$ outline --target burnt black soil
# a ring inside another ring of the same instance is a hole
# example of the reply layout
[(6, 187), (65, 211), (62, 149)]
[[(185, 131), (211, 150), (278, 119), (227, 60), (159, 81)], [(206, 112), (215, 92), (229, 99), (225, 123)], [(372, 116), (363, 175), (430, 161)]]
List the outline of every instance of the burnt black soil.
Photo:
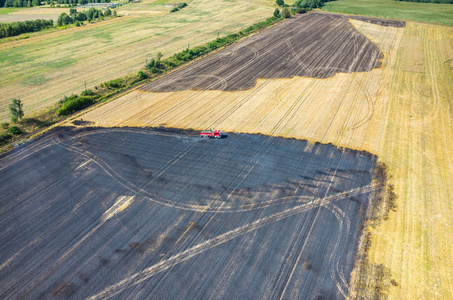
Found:
[[(179, 130), (109, 129), (68, 129), (62, 128), (0, 158), (0, 266), (0, 299), (42, 298), (46, 299), (63, 298), (82, 299), (91, 296), (146, 299), (206, 299), (210, 297), (225, 299), (257, 299), (282, 297), (288, 299), (344, 298), (356, 254), (360, 226), (374, 190), (369, 186), (375, 170), (376, 157), (365, 153), (297, 140), (255, 135), (229, 133), (228, 139), (201, 139), (193, 133)], [(129, 206), (112, 208), (115, 202), (134, 197)]]
[(348, 15), (344, 15), (349, 18), (378, 25), (383, 26), (390, 27), (403, 28), (406, 26), (406, 22), (401, 20), (394, 20), (377, 18), (373, 17), (364, 16)]
[[(257, 79), (291, 78), (295, 76), (303, 76), (321, 78), (331, 77), (340, 72), (345, 73), (370, 71), (379, 65), (379, 60), (382, 56), (381, 52), (373, 43), (360, 33), (348, 22), (349, 18), (341, 15), (320, 13), (312, 13), (297, 16), (276, 25), (258, 34), (254, 35), (170, 74), (146, 85), (140, 89), (155, 92), (178, 91), (191, 89), (198, 90), (214, 90), (233, 91), (250, 89), (256, 85)], [(376, 23), (379, 19), (359, 17)], [(381, 24), (392, 24), (396, 22), (380, 20)]]

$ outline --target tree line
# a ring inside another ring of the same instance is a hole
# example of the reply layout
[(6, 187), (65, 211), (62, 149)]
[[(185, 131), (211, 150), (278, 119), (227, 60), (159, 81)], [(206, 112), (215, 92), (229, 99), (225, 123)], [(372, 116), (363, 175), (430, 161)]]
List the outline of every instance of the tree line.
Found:
[[(44, 29), (53, 27), (54, 23), (52, 19), (47, 20), (41, 19), (36, 20), (19, 22), (4, 23), (0, 23), (0, 39), (2, 38), (16, 36), (21, 34), (39, 31)], [(83, 23), (81, 22), (87, 21), (89, 22), (97, 20), (101, 20), (105, 17), (112, 16), (116, 16), (117, 14), (115, 10), (112, 13), (112, 10), (108, 9), (103, 12), (94, 8), (90, 8), (88, 11), (82, 12), (77, 12), (77, 10), (71, 7), (69, 15), (63, 12), (58, 18), (56, 24), (58, 26), (63, 26), (75, 23), (76, 27)]]
[(94, 9), (96, 8), (91, 8), (87, 11), (83, 12), (77, 12), (77, 10), (71, 7), (69, 14), (63, 13), (58, 17), (57, 22), (57, 26), (62, 26), (71, 24), (75, 23), (78, 27), (80, 24), (80, 22), (86, 21), (90, 22), (96, 20), (101, 19), (105, 16), (116, 16), (116, 11), (112, 11), (109, 9), (105, 10), (104, 14), (101, 10)]
[(38, 20), (20, 22), (4, 23), (0, 23), (0, 38), (15, 36), (19, 35), (23, 33), (34, 32), (42, 30), (48, 28), (53, 27), (53, 20), (38, 19)]
[(309, 10), (317, 8), (321, 8), (323, 6), (325, 2), (329, 2), (329, 0), (299, 0), (294, 3), (295, 4), (293, 5), (299, 9)]
[(110, 3), (110, 0), (50, 0), (58, 4), (65, 4), (74, 6), (77, 5), (83, 5), (89, 3)]
[(30, 7), (37, 6), (41, 5), (40, 0), (0, 0), (0, 7)]

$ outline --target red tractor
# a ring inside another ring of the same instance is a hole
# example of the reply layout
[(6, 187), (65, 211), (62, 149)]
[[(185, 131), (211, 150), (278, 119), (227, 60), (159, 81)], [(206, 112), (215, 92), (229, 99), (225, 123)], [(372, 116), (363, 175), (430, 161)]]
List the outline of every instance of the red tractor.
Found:
[(203, 130), (202, 132), (201, 130), (200, 137), (203, 138), (214, 138), (218, 139), (222, 138), (222, 134), (220, 130)]

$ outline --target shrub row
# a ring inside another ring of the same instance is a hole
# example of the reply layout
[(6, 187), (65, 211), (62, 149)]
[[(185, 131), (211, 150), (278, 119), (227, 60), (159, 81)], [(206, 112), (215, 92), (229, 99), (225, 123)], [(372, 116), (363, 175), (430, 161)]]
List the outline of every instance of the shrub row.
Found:
[(9, 123), (5, 122), (1, 124), (1, 126), (3, 129), (7, 129), (7, 132), (1, 133), (0, 136), (0, 145), (2, 145), (6, 143), (12, 139), (14, 135), (18, 135), (22, 133), (22, 132), (19, 127), (15, 126), (16, 125), (10, 126), (9, 127)]
[(51, 2), (55, 2), (58, 4), (67, 4), (75, 6), (76, 5), (83, 5), (89, 3), (110, 3), (110, 0), (51, 0), (46, 2), (49, 4), (53, 3)]
[(65, 97), (61, 100), (59, 102), (62, 106), (57, 110), (57, 114), (60, 115), (68, 115), (82, 109), (87, 107), (95, 103), (100, 97), (99, 95), (83, 95), (81, 96), (73, 95), (69, 97)]
[(176, 12), (183, 8), (187, 6), (187, 3), (184, 2), (180, 4), (176, 7), (174, 7), (171, 11), (170, 9), (170, 13)]

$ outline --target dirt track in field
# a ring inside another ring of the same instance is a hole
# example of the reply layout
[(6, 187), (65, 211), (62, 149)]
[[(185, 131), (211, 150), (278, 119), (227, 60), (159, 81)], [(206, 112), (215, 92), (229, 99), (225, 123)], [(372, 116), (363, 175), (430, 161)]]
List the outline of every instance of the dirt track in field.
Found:
[(220, 140), (201, 139), (192, 132), (166, 130), (162, 131), (126, 128), (122, 129), (60, 129), (0, 159), (0, 175), (3, 180), (0, 190), (0, 263), (0, 299), (44, 298), (103, 299), (112, 297), (142, 299), (206, 299), (214, 296), (220, 299), (307, 298), (345, 298), (359, 238), (359, 229), (375, 192), (382, 187), (374, 181), (376, 157), (366, 153), (298, 140), (255, 135), (229, 133), (228, 137)]
[(290, 78), (297, 76), (324, 78), (331, 77), (340, 72), (348, 73), (369, 71), (378, 65), (379, 60), (382, 56), (379, 50), (374, 44), (361, 34), (348, 22), (348, 18), (340, 15), (313, 13), (305, 16), (299, 16), (281, 23), (259, 34), (255, 35), (195, 63), (149, 84), (140, 89), (144, 91), (161, 92), (191, 90), (211, 90), (234, 91), (252, 89), (256, 84), (258, 79), (267, 79)]

